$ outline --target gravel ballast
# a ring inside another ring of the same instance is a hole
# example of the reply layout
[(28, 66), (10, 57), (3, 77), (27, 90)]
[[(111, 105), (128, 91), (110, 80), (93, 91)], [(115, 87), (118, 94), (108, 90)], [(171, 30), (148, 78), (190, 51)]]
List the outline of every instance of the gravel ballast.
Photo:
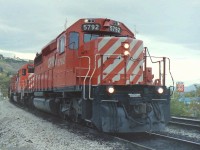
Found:
[(56, 125), (32, 114), (11, 104), (8, 100), (0, 100), (0, 150), (30, 150), (79, 150), (102, 150), (119, 149), (117, 148), (123, 149), (123, 147), (120, 148), (120, 143), (104, 142), (89, 138), (83, 135), (81, 136), (77, 133), (70, 130), (64, 128), (64, 129), (60, 128)]
[(193, 130), (189, 129), (185, 129), (171, 125), (167, 126), (163, 131), (159, 132), (160, 133), (168, 136), (172, 136), (173, 137), (182, 139), (194, 142), (200, 143), (200, 131), (198, 131), (195, 129)]
[[(56, 123), (49, 121), (48, 116), (44, 118), (45, 117), (39, 117), (33, 113), (31, 113), (14, 105), (7, 100), (2, 100), (0, 97), (0, 150), (119, 150), (138, 149), (131, 145), (131, 146), (125, 143), (112, 139), (108, 139), (100, 137), (99, 134), (91, 134), (86, 131), (82, 131), (82, 126), (79, 130), (73, 125), (68, 126), (66, 125), (62, 126), (58, 123)], [(194, 142), (200, 142), (200, 135), (199, 131), (194, 130), (186, 130), (178, 128), (172, 126), (168, 126), (161, 133), (179, 138), (185, 139), (186, 140), (190, 140)]]

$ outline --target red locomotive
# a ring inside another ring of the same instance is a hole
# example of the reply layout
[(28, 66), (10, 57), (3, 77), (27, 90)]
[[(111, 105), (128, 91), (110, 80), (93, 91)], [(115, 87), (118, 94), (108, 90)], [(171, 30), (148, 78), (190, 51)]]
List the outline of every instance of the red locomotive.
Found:
[[(159, 75), (158, 79), (154, 79), (151, 68), (147, 66), (147, 49), (143, 47), (143, 41), (136, 39), (133, 34), (123, 23), (109, 19), (102, 18), (94, 19), (81, 19), (69, 27), (42, 49), (40, 53), (35, 55), (34, 64), (34, 74), (32, 74), (33, 69), (33, 65), (28, 64), (22, 67), (19, 72), (17, 77), (13, 77), (11, 84), (10, 98), (28, 105), (32, 104), (36, 108), (48, 112), (59, 115), (65, 118), (69, 118), (77, 122), (88, 122), (92, 124), (101, 131), (106, 132), (116, 132), (121, 133), (153, 131), (162, 129), (169, 120), (170, 116), (170, 91), (165, 84), (165, 75), (167, 58), (163, 57), (159, 62)], [(28, 71), (31, 67), (32, 71)]]
[(32, 85), (29, 83), (29, 78), (31, 78), (34, 74), (34, 64), (30, 63), (23, 65), (19, 70), (17, 74), (12, 77), (10, 83), (10, 95), (12, 95), (12, 98), (15, 102), (19, 102), (24, 103), (27, 97), (28, 99), (29, 97), (31, 92), (29, 91), (30, 87), (28, 86)]

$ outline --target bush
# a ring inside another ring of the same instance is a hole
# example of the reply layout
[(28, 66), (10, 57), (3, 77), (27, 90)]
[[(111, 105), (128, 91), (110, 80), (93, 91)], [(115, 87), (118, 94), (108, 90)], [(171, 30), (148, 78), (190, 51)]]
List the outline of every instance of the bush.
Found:
[(1, 92), (3, 96), (3, 97), (7, 97), (8, 95), (8, 91), (10, 79), (8, 75), (7, 77), (7, 74), (2, 73), (1, 75), (0, 73), (0, 86)]
[(197, 101), (192, 101), (189, 106), (189, 111), (190, 111), (192, 116), (195, 117), (200, 118), (200, 103), (196, 102)]
[(190, 116), (190, 113), (188, 111), (188, 106), (182, 102), (178, 101), (178, 99), (172, 99), (171, 102), (171, 115), (176, 116)]
[[(171, 106), (170, 111), (171, 109), (171, 115), (175, 116), (184, 117), (195, 117), (200, 118), (200, 103), (196, 101), (191, 101), (191, 103), (190, 104), (186, 104), (183, 102), (179, 101), (181, 95), (179, 93), (175, 92), (173, 96), (173, 98), (171, 98)], [(194, 94), (194, 91), (192, 91), (188, 93), (183, 96), (189, 95), (190, 96)]]

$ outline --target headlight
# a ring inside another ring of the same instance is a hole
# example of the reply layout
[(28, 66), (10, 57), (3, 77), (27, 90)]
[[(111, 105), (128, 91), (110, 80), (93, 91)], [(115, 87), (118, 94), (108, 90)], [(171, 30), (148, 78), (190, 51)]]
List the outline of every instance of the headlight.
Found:
[(93, 23), (96, 22), (92, 19), (86, 19), (85, 18), (84, 23)]
[(165, 91), (164, 90), (162, 87), (159, 87), (157, 90), (158, 93), (161, 94)]
[(84, 22), (87, 23), (88, 23), (88, 19), (85, 19)]
[(128, 43), (124, 43), (123, 47), (126, 49), (128, 49), (130, 46), (130, 44)]
[(130, 55), (130, 53), (127, 49), (125, 52), (124, 50), (124, 55), (126, 56)]
[(114, 87), (113, 86), (109, 86), (107, 89), (108, 93), (112, 94), (113, 92), (114, 94)]

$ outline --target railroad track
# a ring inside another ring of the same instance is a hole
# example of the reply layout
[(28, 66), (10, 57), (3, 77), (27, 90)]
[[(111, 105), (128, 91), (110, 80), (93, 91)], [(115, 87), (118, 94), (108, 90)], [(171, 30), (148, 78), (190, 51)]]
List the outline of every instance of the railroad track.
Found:
[(170, 124), (183, 127), (193, 129), (200, 130), (200, 120), (188, 118), (176, 117), (172, 116), (174, 117), (171, 117), (171, 121), (168, 123)]
[(125, 139), (131, 142), (137, 143), (140, 145), (142, 145), (149, 149), (160, 150), (160, 149), (169, 150), (189, 150), (187, 149), (194, 150), (199, 150), (200, 144), (200, 143), (196, 143), (194, 142), (181, 139), (172, 137), (159, 134), (155, 133), (147, 133), (149, 132), (141, 134), (136, 134), (127, 136), (125, 135), (122, 137), (121, 138)]
[(116, 149), (123, 150), (123, 149), (130, 150), (152, 150), (152, 149), (140, 144), (129, 141), (130, 140), (123, 139), (113, 135), (103, 133), (96, 130), (90, 127), (89, 127), (66, 120), (62, 120), (62, 119), (56, 116), (51, 115), (45, 112), (40, 111), (35, 109), (28, 109), (28, 108), (23, 106), (16, 103), (10, 102), (13, 104), (17, 107), (21, 109), (22, 109), (28, 113), (30, 113), (57, 126), (59, 128), (65, 129), (77, 134), (81, 136), (85, 136), (85, 137), (94, 141), (99, 141), (103, 143), (109, 142), (112, 143), (120, 143), (121, 147), (116, 148)]
[(100, 132), (93, 128), (83, 125), (72, 122), (70, 122), (67, 120), (63, 120), (55, 116), (50, 115), (44, 112), (36, 111), (33, 114), (46, 120), (51, 123), (56, 125), (60, 128), (68, 130), (70, 130), (74, 133), (78, 134), (81, 136), (85, 136), (85, 137), (94, 141), (99, 141), (103, 143), (107, 142), (116, 143), (120, 143), (121, 147), (115, 148), (113, 149), (120, 150), (125, 150), (123, 149), (130, 150), (155, 150), (147, 146), (122, 138), (115, 136), (115, 134), (113, 134), (113, 135)]
[[(151, 135), (149, 136), (153, 136), (153, 138), (156, 142), (155, 143), (157, 143), (159, 145), (160, 143), (158, 141), (160, 140), (163, 141), (161, 144), (161, 145), (165, 146), (163, 147), (165, 150), (169, 149), (169, 150), (173, 149), (180, 150), (178, 149), (183, 150), (189, 150), (187, 149), (194, 150), (199, 150), (200, 144), (200, 143), (198, 143), (191, 141), (185, 140), (178, 138), (173, 137), (160, 134), (154, 133), (147, 133)], [(160, 145), (158, 148), (159, 149), (161, 149)], [(154, 143), (154, 142), (152, 140), (152, 143)], [(157, 149), (157, 145), (155, 148)]]
[[(121, 147), (117, 148), (118, 149), (125, 149), (130, 150), (134, 149), (141, 150), (146, 150), (165, 149), (165, 150), (169, 149), (169, 150), (173, 149), (180, 150), (178, 149), (185, 150), (191, 149), (195, 150), (200, 148), (200, 143), (196, 143), (189, 141), (179, 139), (153, 133), (133, 134), (123, 135), (117, 136), (114, 134), (112, 135), (99, 132), (98, 131), (85, 126), (64, 120), (59, 119), (59, 118), (40, 111), (35, 111), (25, 108), (25, 112), (26, 111), (35, 115), (51, 123), (56, 125), (59, 128), (63, 128), (67, 130), (70, 130), (75, 133), (95, 141), (106, 142), (120, 143)], [(19, 105), (14, 105), (22, 109), (24, 109), (24, 107)]]

